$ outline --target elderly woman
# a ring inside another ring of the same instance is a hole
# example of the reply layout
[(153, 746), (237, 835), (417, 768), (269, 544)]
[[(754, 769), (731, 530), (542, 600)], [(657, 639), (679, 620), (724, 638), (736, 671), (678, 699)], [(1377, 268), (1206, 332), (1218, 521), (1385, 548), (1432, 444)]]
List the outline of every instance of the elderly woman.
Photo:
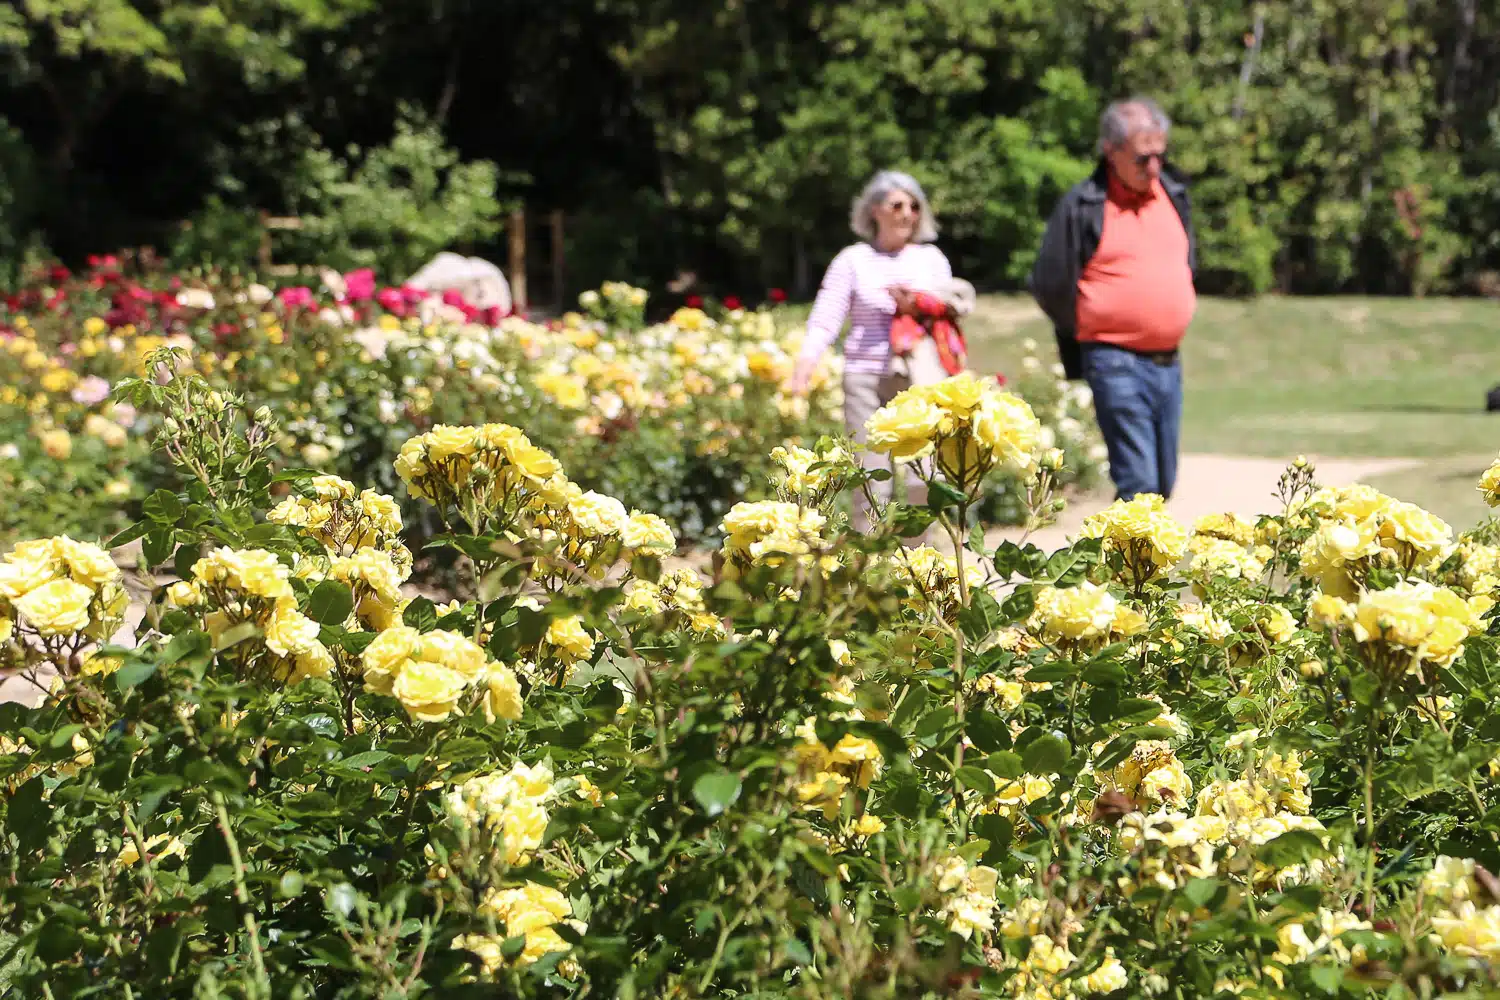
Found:
[[(844, 420), (851, 437), (860, 444), (866, 439), (865, 423), (874, 412), (912, 383), (909, 374), (893, 371), (890, 332), (895, 317), (913, 312), (915, 293), (939, 291), (953, 276), (947, 257), (932, 242), (938, 234), (935, 219), (920, 185), (910, 175), (893, 170), (877, 173), (853, 204), (850, 226), (861, 241), (845, 248), (830, 263), (807, 324), (807, 336), (793, 376), (792, 390), (804, 392), (823, 355), (837, 339), (847, 318), (852, 322), (844, 347)], [(868, 531), (869, 517), (865, 497), (857, 491), (854, 502), (854, 528)], [(925, 503), (925, 488), (914, 474), (908, 476), (908, 501)], [(894, 480), (869, 485), (882, 503), (891, 497)], [(867, 467), (884, 466), (884, 457), (865, 453), (863, 460)]]

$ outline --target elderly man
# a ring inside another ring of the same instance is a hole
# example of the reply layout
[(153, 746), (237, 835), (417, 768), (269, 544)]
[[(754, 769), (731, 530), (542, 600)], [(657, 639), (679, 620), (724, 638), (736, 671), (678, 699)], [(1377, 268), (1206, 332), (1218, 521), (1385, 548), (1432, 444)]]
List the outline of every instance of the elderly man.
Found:
[(1118, 497), (1125, 500), (1145, 492), (1169, 497), (1175, 484), (1182, 397), (1179, 345), (1194, 314), (1196, 250), (1187, 187), (1164, 164), (1170, 121), (1154, 101), (1137, 97), (1110, 105), (1101, 118), (1098, 169), (1061, 198), (1048, 222), (1040, 253), (1030, 280), (1031, 292), (1053, 323), (1063, 364), (1069, 379), (1085, 378), (1090, 386)]

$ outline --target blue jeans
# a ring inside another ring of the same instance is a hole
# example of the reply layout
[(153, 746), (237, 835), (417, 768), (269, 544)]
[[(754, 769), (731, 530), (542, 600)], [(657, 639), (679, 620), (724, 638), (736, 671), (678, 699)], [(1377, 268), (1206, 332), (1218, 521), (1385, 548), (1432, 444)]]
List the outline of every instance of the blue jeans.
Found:
[(1083, 345), (1083, 373), (1092, 391), (1095, 411), (1108, 452), (1111, 476), (1119, 499), (1128, 500), (1142, 493), (1154, 493), (1169, 498), (1175, 485), (1182, 404), (1182, 380), (1180, 359), (1164, 365), (1143, 356), (1109, 345), (1087, 343)]

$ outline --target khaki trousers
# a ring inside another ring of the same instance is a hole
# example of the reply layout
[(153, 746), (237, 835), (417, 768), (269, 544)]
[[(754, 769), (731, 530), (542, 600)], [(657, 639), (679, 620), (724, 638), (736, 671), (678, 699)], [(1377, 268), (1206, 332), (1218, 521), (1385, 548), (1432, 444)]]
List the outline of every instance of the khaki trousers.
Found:
[[(855, 443), (863, 445), (867, 437), (865, 425), (868, 418), (912, 383), (906, 374), (846, 373), (844, 377), (844, 419), (847, 431)], [(913, 505), (925, 505), (927, 501), (927, 487), (918, 476), (913, 462), (894, 469), (888, 455), (861, 450), (860, 461), (865, 469), (884, 468), (894, 471), (892, 478), (883, 482), (869, 482), (866, 487), (882, 505), (893, 499), (895, 483), (904, 478), (906, 485), (906, 501)], [(863, 534), (869, 532), (871, 521), (869, 505), (862, 487), (853, 491), (851, 528)]]

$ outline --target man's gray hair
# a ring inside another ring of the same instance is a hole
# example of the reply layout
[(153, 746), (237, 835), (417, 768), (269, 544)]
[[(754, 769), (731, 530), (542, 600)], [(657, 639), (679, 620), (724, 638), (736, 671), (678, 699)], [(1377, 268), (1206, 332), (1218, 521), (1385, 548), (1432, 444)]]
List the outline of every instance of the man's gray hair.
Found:
[(1150, 98), (1140, 96), (1112, 102), (1101, 115), (1099, 130), (1098, 151), (1101, 156), (1109, 149), (1125, 141), (1135, 132), (1145, 127), (1165, 133), (1170, 132), (1171, 120), (1158, 104)]
[(892, 170), (884, 170), (877, 173), (853, 202), (850, 219), (850, 225), (855, 234), (867, 241), (873, 241), (878, 233), (873, 211), (894, 191), (903, 191), (915, 201), (918, 215), (912, 241), (916, 243), (927, 243), (936, 240), (938, 230), (934, 214), (920, 185), (910, 174)]

